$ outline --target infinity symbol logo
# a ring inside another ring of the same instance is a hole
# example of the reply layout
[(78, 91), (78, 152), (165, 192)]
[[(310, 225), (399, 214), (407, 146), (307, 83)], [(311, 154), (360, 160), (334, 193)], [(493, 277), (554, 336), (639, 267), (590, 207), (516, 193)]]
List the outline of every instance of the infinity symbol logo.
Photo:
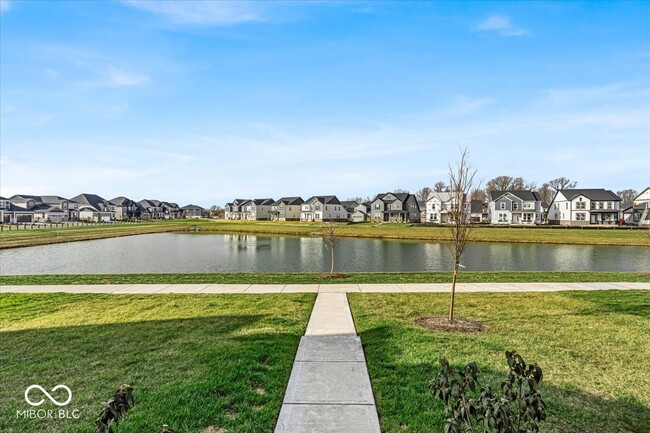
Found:
[(51, 392), (54, 392), (59, 389), (65, 389), (68, 393), (68, 398), (62, 403), (59, 402), (50, 395), (44, 388), (39, 385), (32, 385), (28, 387), (25, 391), (25, 398), (26, 402), (32, 406), (38, 406), (42, 405), (45, 401), (45, 399), (42, 399), (37, 402), (31, 401), (29, 397), (29, 392), (33, 389), (38, 389), (53, 403), (58, 406), (64, 406), (68, 404), (72, 399), (72, 391), (65, 385), (61, 384), (52, 388)]

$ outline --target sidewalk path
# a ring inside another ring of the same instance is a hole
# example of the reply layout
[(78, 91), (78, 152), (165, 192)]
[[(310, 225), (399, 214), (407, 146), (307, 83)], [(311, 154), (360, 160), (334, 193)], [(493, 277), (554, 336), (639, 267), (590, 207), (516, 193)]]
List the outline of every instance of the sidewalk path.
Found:
[[(276, 285), (254, 284), (118, 284), (96, 285), (34, 285), (12, 286), (8, 285), (0, 286), (0, 293), (11, 292), (33, 293), (50, 292), (136, 294), (192, 293), (215, 294), (242, 293), (252, 294), (279, 293), (376, 293), (384, 292), (389, 293), (435, 293), (450, 292), (450, 283), (436, 283), (432, 284), (418, 283), (398, 284), (298, 284)], [(650, 283), (636, 282), (598, 282), (594, 283), (458, 283), (457, 292), (535, 292), (577, 290), (650, 290)]]
[(305, 336), (301, 339), (285, 396), (274, 433), (379, 433), (380, 429), (376, 407), (360, 339), (356, 333), (347, 298), (346, 293), (320, 293), (315, 302)]

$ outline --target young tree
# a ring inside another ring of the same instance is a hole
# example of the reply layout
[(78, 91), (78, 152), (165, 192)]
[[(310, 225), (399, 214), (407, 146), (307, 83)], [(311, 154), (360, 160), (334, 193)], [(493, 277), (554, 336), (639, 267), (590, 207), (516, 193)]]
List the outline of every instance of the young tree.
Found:
[(428, 187), (423, 187), (423, 188), (419, 190), (416, 192), (416, 196), (418, 200), (421, 200), (426, 202), (430, 196), (432, 190)]
[(451, 233), (451, 246), (454, 263), (449, 313), (448, 317), (449, 321), (454, 321), (455, 289), (461, 257), (470, 238), (472, 228), (470, 224), (470, 194), (474, 186), (474, 180), (476, 172), (469, 160), (469, 153), (467, 148), (461, 150), (460, 158), (455, 167), (449, 166), (449, 177), (451, 190), (452, 208), (449, 214), (452, 220), (450, 227)]
[(322, 235), (326, 248), (330, 250), (331, 254), (331, 260), (330, 275), (334, 274), (335, 254), (335, 249), (337, 245), (340, 240), (337, 233), (335, 224), (331, 220), (323, 225), (323, 230)]
[(446, 183), (442, 181), (439, 181), (435, 183), (434, 187), (434, 191), (437, 192), (447, 192), (449, 191), (449, 187)]
[(624, 189), (626, 190), (618, 191), (617, 194), (621, 199), (622, 204), (629, 203), (631, 203), (638, 194), (636, 190), (632, 189)]
[(577, 187), (577, 181), (572, 181), (568, 178), (564, 177), (560, 177), (549, 181), (548, 184), (555, 192), (562, 189), (572, 189)]

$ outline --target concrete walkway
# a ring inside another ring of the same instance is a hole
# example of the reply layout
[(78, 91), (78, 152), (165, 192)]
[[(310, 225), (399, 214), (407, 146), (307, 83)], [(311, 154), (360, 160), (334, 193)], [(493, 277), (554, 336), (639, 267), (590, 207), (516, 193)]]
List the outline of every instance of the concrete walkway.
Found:
[(356, 333), (347, 298), (346, 293), (321, 293), (317, 297), (306, 332), (300, 343), (276, 427), (274, 433), (380, 433), (380, 428), (376, 407), (360, 339)]
[[(241, 293), (255, 294), (272, 293), (376, 293), (384, 292), (389, 293), (441, 293), (450, 291), (450, 283), (442, 283), (429, 284), (421, 283), (405, 283), (401, 284), (282, 284), (275, 285), (255, 284), (118, 284), (96, 285), (36, 285), (12, 286), (8, 285), (0, 286), (0, 293), (9, 292), (26, 292), (30, 293), (53, 292), (88, 293), (141, 294), (188, 293), (218, 294)], [(535, 292), (577, 290), (650, 290), (650, 283), (620, 282), (606, 283), (458, 283), (457, 292)]]

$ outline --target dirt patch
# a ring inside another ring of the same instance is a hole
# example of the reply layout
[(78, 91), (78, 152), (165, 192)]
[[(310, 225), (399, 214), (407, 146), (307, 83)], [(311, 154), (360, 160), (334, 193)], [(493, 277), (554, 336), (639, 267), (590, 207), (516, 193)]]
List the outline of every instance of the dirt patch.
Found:
[(415, 320), (415, 323), (419, 326), (429, 329), (448, 332), (463, 333), (482, 333), (485, 329), (482, 323), (474, 321), (458, 318), (451, 322), (445, 317), (423, 317)]
[(224, 433), (227, 431), (223, 428), (222, 428), (215, 426), (209, 426), (202, 430), (202, 433)]
[(322, 279), (344, 279), (349, 277), (349, 275), (347, 274), (335, 273), (329, 274), (331, 273), (323, 273), (317, 275), (317, 278)]

